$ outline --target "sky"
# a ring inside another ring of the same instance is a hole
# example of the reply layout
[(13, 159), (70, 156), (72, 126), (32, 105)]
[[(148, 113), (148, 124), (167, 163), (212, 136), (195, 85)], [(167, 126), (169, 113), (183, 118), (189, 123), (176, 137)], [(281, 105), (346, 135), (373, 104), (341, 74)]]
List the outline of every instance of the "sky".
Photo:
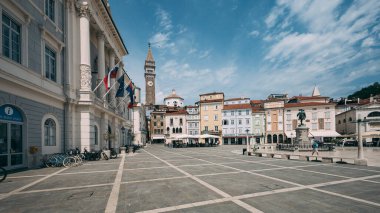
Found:
[(334, 98), (345, 97), (362, 88), (380, 80), (380, 0), (353, 1), (349, 0), (299, 0), (295, 1), (287, 0), (272, 1), (268, 0), (110, 0), (112, 15), (129, 53), (123, 60), (127, 71), (132, 79), (141, 89), (143, 103), (145, 98), (144, 64), (148, 49), (148, 42), (152, 42), (152, 51), (156, 66), (156, 104), (162, 104), (164, 99), (174, 88), (189, 106), (199, 100), (199, 94), (213, 92), (224, 92), (225, 98), (248, 97), (252, 99), (265, 99), (271, 93), (286, 93), (291, 97), (297, 95), (311, 95), (314, 85), (318, 86), (321, 95)]

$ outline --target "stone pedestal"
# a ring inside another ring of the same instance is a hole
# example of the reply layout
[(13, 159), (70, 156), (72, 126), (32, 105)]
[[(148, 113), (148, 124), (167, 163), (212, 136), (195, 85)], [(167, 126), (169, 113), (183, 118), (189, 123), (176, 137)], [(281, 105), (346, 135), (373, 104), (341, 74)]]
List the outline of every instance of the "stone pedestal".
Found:
[(366, 166), (368, 165), (367, 159), (355, 159), (354, 162), (355, 165), (359, 165)]
[(302, 126), (298, 126), (295, 130), (296, 132), (295, 145), (310, 145), (310, 141), (308, 135), (309, 132), (309, 128), (304, 125), (300, 125)]

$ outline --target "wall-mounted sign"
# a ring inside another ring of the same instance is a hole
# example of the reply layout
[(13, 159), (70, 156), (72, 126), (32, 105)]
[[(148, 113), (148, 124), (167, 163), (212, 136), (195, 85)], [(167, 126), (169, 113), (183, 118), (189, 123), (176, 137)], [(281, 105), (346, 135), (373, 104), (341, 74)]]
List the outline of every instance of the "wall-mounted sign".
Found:
[(22, 115), (18, 109), (11, 105), (7, 104), (0, 106), (0, 120), (13, 121), (19, 122), (23, 122), (23, 120)]

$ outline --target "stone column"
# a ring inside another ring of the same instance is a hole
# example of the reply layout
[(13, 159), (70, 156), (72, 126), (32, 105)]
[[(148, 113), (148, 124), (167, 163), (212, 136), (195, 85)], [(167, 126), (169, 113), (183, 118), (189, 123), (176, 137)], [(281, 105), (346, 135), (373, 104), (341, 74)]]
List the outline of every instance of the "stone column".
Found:
[[(98, 79), (97, 83), (99, 84), (102, 81), (106, 74), (105, 69), (105, 57), (104, 46), (105, 42), (104, 37), (104, 33), (101, 31), (97, 33), (98, 45), (98, 56), (97, 63), (98, 75)], [(104, 85), (98, 88), (98, 91), (99, 97), (103, 97), (103, 96), (105, 93), (105, 89)]]
[(104, 147), (108, 147), (108, 145), (105, 140), (103, 136), (104, 134), (108, 132), (108, 115), (106, 113), (102, 113), (101, 117), (100, 132), (100, 141), (99, 145), (101, 150)]
[[(110, 98), (110, 104), (114, 109), (116, 105), (115, 97), (116, 85), (115, 86), (115, 87), (111, 89), (110, 94), (109, 92)], [(115, 65), (115, 54), (113, 50), (111, 50), (109, 56), (110, 69), (113, 69)], [(114, 85), (115, 81), (115, 79), (112, 79), (110, 80), (111, 84), (110, 84), (111, 86)], [(120, 72), (119, 70), (118, 72)]]
[(80, 93), (81, 91), (80, 99), (86, 101), (90, 101), (91, 97), (90, 95), (92, 88), (91, 80), (90, 51), (90, 12), (89, 7), (87, 2), (82, 2), (76, 5), (80, 16), (79, 26), (80, 32), (80, 74), (81, 78)]

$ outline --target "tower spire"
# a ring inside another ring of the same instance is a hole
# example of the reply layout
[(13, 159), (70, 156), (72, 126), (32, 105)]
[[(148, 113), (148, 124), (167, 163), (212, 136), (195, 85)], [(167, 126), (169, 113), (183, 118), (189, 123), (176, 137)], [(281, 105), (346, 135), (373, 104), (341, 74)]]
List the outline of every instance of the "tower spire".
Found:
[(320, 93), (318, 88), (315, 84), (312, 94), (313, 98), (315, 96), (320, 96)]
[(150, 62), (154, 62), (154, 60), (151, 49), (151, 44), (149, 41), (148, 46), (148, 51), (147, 56), (145, 62), (149, 61)]

